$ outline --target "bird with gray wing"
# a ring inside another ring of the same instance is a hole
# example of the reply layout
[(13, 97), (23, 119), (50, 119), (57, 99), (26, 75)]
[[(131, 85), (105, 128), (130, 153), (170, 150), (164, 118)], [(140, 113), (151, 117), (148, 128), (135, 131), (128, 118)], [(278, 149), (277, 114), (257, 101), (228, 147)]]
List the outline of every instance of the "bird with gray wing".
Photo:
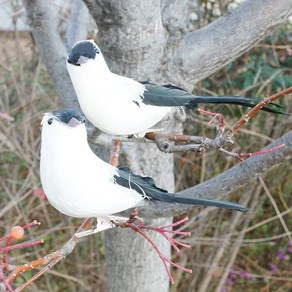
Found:
[(68, 110), (58, 110), (48, 113), (43, 116), (42, 123), (40, 169), (41, 180), (44, 191), (48, 199), (53, 206), (62, 213), (73, 217), (84, 218), (90, 217), (109, 216), (142, 205), (148, 201), (156, 202), (161, 201), (171, 204), (187, 204), (208, 206), (212, 206), (240, 211), (247, 211), (247, 208), (232, 202), (201, 198), (195, 198), (183, 196), (168, 192), (156, 186), (152, 178), (134, 174), (129, 168), (117, 168), (103, 161), (93, 153), (87, 141), (87, 134), (85, 124), (85, 119), (78, 111), (66, 109)]
[[(194, 109), (200, 104), (235, 104), (250, 107), (255, 106), (259, 101), (258, 99), (232, 96), (202, 96), (194, 95), (176, 86), (170, 85), (159, 85), (147, 81), (139, 82), (129, 78), (112, 73), (106, 63), (100, 49), (93, 40), (85, 40), (76, 43), (69, 52), (67, 59), (67, 66), (70, 77), (82, 110), (89, 121), (103, 132), (112, 135), (130, 135), (144, 133), (146, 132), (163, 118), (173, 107), (183, 107), (189, 109)], [(262, 110), (275, 113), (286, 114), (279, 108), (282, 106), (272, 103), (262, 108)]]

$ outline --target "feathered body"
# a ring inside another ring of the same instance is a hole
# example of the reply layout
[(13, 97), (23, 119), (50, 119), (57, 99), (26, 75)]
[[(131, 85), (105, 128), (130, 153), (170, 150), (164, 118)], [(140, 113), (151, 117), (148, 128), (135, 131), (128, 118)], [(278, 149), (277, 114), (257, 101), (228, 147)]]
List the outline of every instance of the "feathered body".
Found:
[[(251, 98), (228, 96), (202, 96), (194, 95), (176, 86), (170, 85), (159, 85), (149, 82), (139, 82), (129, 78), (112, 73), (108, 67), (98, 46), (91, 40), (77, 42), (68, 54), (67, 63), (68, 71), (82, 110), (89, 121), (102, 131), (112, 135), (129, 135), (143, 133), (152, 127), (158, 122), (174, 107), (185, 107), (189, 109), (195, 109), (198, 104), (216, 103), (225, 104), (235, 104), (252, 107), (259, 102), (257, 99)], [(284, 113), (278, 109), (279, 105), (275, 104), (263, 107), (264, 110), (276, 113)]]
[(42, 134), (40, 168), (41, 179), (43, 188), (46, 195), (51, 204), (58, 210), (67, 215), (80, 218), (87, 217), (96, 217), (110, 215), (141, 205), (146, 200), (156, 200), (171, 203), (194, 204), (220, 207), (242, 211), (246, 211), (246, 208), (231, 202), (200, 198), (192, 198), (180, 196), (170, 193), (156, 186), (153, 180), (149, 177), (145, 177), (133, 174), (128, 168), (117, 168), (103, 161), (93, 153), (88, 144), (87, 139), (87, 134), (84, 122), (85, 120), (82, 115), (74, 110), (61, 110), (45, 114), (42, 120)]

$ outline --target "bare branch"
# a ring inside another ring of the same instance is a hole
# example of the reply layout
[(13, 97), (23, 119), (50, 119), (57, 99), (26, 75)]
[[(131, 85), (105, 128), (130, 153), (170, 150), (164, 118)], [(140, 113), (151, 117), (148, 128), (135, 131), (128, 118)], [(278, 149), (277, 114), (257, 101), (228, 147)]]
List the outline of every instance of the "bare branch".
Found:
[(292, 92), (292, 87), (290, 87), (277, 93), (269, 97), (265, 98), (258, 104), (250, 110), (249, 110), (247, 114), (246, 114), (236, 123), (227, 131), (227, 135), (231, 137), (235, 134), (242, 125), (246, 123), (263, 107), (267, 104), (280, 97), (290, 93)]
[(86, 39), (91, 18), (88, 9), (85, 5), (82, 0), (74, 0), (72, 4), (68, 28), (66, 32), (66, 45), (69, 50), (72, 46), (78, 41)]
[(196, 82), (208, 76), (226, 65), (247, 51), (253, 46), (263, 39), (266, 35), (274, 30), (280, 24), (287, 20), (292, 11), (292, 2), (289, 0), (246, 0), (237, 8), (231, 11), (205, 27), (195, 32), (189, 33), (184, 37), (174, 55), (173, 62), (169, 63), (168, 69), (166, 72), (169, 80), (187, 88)]
[[(269, 149), (280, 144), (285, 144), (285, 146), (278, 150), (265, 155), (261, 155), (252, 157), (217, 176), (211, 179), (193, 187), (177, 193), (186, 196), (193, 197), (216, 198), (216, 199), (224, 197), (240, 188), (249, 184), (278, 164), (290, 159), (292, 156), (292, 131), (289, 132), (263, 149)], [(154, 204), (149, 203), (149, 206), (140, 208), (140, 213), (142, 217), (157, 217), (174, 215), (191, 209), (194, 207), (179, 205), (171, 205), (157, 202)]]
[(65, 59), (67, 55), (64, 44), (57, 30), (57, 12), (55, 8), (49, 1), (41, 0), (25, 0), (23, 1), (27, 14), (27, 20), (32, 30), (33, 36), (41, 55), (42, 59), (45, 64), (52, 79), (57, 93), (66, 107), (75, 108), (79, 108), (74, 90), (67, 71)]
[(12, 283), (21, 273), (32, 270), (36, 268), (41, 268), (41, 270), (37, 273), (30, 279), (19, 287), (16, 291), (21, 291), (41, 276), (69, 254), (74, 248), (78, 243), (80, 239), (76, 234), (81, 231), (90, 228), (91, 224), (91, 219), (85, 219), (82, 224), (76, 232), (62, 247), (47, 255), (43, 257), (33, 261), (16, 267), (10, 274), (7, 278), (7, 282)]
[(95, 1), (84, 0), (99, 29), (100, 46), (110, 68), (113, 72), (138, 79), (143, 79), (148, 78), (153, 79), (158, 70), (160, 70), (161, 60), (164, 53), (164, 45), (166, 41), (166, 34), (162, 22), (160, 5), (157, 5), (157, 0), (139, 1), (134, 0), (114, 1), (101, 0)]

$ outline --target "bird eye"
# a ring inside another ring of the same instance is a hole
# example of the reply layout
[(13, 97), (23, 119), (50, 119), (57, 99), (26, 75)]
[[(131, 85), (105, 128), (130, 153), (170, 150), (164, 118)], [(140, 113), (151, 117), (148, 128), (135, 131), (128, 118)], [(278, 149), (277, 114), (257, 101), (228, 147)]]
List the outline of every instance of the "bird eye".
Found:
[(50, 120), (49, 118), (47, 122), (50, 126), (53, 122), (53, 118), (50, 118)]
[(101, 52), (95, 47), (95, 53), (98, 54)]
[(86, 119), (83, 117), (82, 116), (81, 122), (82, 124), (85, 123)]

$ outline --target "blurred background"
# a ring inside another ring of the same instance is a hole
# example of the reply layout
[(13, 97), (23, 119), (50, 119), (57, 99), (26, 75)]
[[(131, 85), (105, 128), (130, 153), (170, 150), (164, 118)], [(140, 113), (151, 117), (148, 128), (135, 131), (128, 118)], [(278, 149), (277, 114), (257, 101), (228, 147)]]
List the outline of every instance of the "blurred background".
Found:
[[(9, 252), (7, 261), (11, 264), (23, 264), (51, 252), (62, 245), (77, 228), (81, 221), (63, 216), (50, 206), (41, 189), (39, 174), (40, 122), (43, 113), (62, 106), (45, 67), (42, 63), (25, 18), (25, 12), (21, 1), (1, 1), (0, 6), (0, 219), (0, 237), (8, 233), (11, 227), (25, 224), (36, 219), (42, 224), (29, 229), (24, 240), (45, 239), (45, 243), (40, 246)], [(241, 216), (237, 213), (224, 210), (214, 210), (204, 217), (205, 211), (187, 214), (191, 219), (184, 228), (192, 231), (191, 237), (182, 240), (192, 245), (192, 249), (184, 249), (180, 255), (173, 253), (172, 260), (193, 270), (193, 274), (186, 274), (179, 270), (171, 270), (176, 282), (170, 291), (214, 291), (219, 286), (224, 291), (292, 291), (292, 166), (290, 160), (270, 170), (263, 178), (227, 198), (245, 205), (257, 206), (256, 212), (250, 212), (245, 216)], [(195, 92), (208, 94), (249, 96), (263, 98), (273, 94), (292, 85), (292, 27), (291, 22), (284, 25), (247, 53), (221, 70), (195, 85)], [(105, 262), (105, 254), (101, 234), (84, 239), (71, 254), (29, 287), (28, 291), (106, 291)], [(239, 162), (212, 150), (201, 155), (189, 153), (175, 156), (176, 190), (182, 190), (204, 181), (235, 165)], [(278, 116), (259, 112), (252, 121), (244, 126), (236, 136), (236, 146), (232, 151), (243, 152), (251, 152), (258, 151), (275, 139), (292, 129), (291, 120), (284, 116)], [(190, 30), (202, 27), (220, 16), (229, 9), (237, 5), (238, 1), (224, 1), (207, 0), (195, 2), (190, 23)], [(196, 117), (185, 125), (186, 133), (203, 136), (214, 137), (216, 130), (201, 118)], [(68, 1), (50, 1), (59, 8), (58, 26), (61, 34), (65, 36), (72, 3)], [(231, 106), (224, 109), (208, 105), (208, 110), (224, 113), (228, 127), (238, 120), (244, 109)], [(276, 101), (284, 106), (287, 112), (292, 113), (292, 100), (284, 97)], [(16, 287), (30, 278), (34, 272), (26, 272), (16, 279)], [(88, 38), (95, 38), (99, 32), (88, 16), (88, 24), (91, 28)], [(198, 124), (195, 131), (192, 123)]]

